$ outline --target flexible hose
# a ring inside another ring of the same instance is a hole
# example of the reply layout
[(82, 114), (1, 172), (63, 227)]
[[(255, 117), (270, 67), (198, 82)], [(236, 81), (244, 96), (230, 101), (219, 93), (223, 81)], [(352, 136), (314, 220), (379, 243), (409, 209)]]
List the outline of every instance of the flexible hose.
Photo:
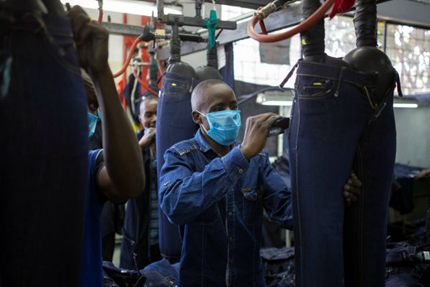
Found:
[(149, 52), (149, 56), (151, 65), (148, 68), (148, 86), (151, 88), (157, 87), (158, 72), (156, 67), (155, 54), (155, 50), (154, 52), (153, 50)]
[(181, 54), (180, 56), (181, 49), (181, 45), (179, 35), (179, 28), (177, 24), (176, 24), (172, 26), (171, 36), (170, 43), (170, 56), (168, 60), (168, 65), (169, 65), (180, 62), (181, 60)]
[(377, 15), (376, 0), (356, 0), (356, 10), (354, 16), (354, 23), (356, 38), (356, 46), (359, 47), (365, 46), (376, 47), (377, 45), (376, 34), (377, 36)]
[[(313, 25), (306, 30), (300, 34), (303, 52), (304, 57), (315, 56), (323, 56), (325, 51), (325, 35), (324, 18), (322, 17)], [(302, 16), (304, 20), (312, 16), (313, 13), (318, 10), (321, 5), (318, 0), (302, 0)]]
[(103, 9), (100, 9), (99, 7), (98, 19), (97, 23), (100, 24), (102, 23), (103, 15)]
[(312, 26), (325, 15), (325, 14), (336, 1), (337, 0), (328, 0), (323, 4), (321, 5), (319, 9), (308, 18), (298, 25), (291, 29), (282, 33), (270, 35), (263, 35), (256, 33), (254, 28), (259, 20), (257, 16), (254, 16), (248, 23), (247, 30), (250, 37), (259, 42), (275, 42), (279, 41), (284, 40), (304, 31)]
[(143, 87), (148, 91), (154, 95), (158, 96), (158, 93), (153, 90), (147, 86), (145, 82), (141, 79), (140, 78), (137, 74), (136, 70), (134, 68), (133, 70), (133, 74), (135, 78), (141, 85)]
[(160, 73), (160, 77), (162, 73), (163, 75), (163, 71), (164, 72), (160, 61), (159, 58), (158, 52), (157, 51), (156, 59), (157, 65)]
[(217, 50), (217, 46), (213, 46), (210, 50), (207, 51), (207, 66), (212, 67), (217, 70), (218, 70), (218, 63)]
[(140, 40), (138, 37), (133, 43), (130, 49), (129, 53), (125, 62), (122, 68), (116, 73), (112, 76), (115, 78), (123, 74), (126, 70), (132, 58), (133, 54), (134, 51), (138, 44)]

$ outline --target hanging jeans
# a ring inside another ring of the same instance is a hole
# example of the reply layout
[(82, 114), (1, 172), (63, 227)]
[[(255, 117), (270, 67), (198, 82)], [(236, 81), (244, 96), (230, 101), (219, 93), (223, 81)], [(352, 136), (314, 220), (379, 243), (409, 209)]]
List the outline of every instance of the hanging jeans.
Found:
[[(295, 87), (295, 95), (290, 133), (290, 152), (294, 209), (294, 226), (296, 250), (297, 286), (306, 287), (330, 287), (347, 286), (384, 287), (387, 213), (394, 165), (396, 144), (396, 135), (393, 111), (393, 87), (382, 102), (376, 103), (371, 92), (377, 81), (377, 75), (356, 72), (347, 68), (335, 67), (317, 63), (307, 63), (299, 62)], [(350, 206), (346, 206), (342, 194), (342, 187), (349, 177), (351, 167), (362, 182), (361, 194), (357, 202)]]
[[(159, 95), (159, 101), (157, 113), (157, 125), (156, 129), (157, 138), (156, 142), (157, 146), (157, 169), (159, 174), (164, 162), (164, 152), (173, 145), (183, 140), (193, 138), (198, 126), (192, 121), (191, 96), (192, 89), (199, 83), (196, 79), (191, 79), (175, 73), (165, 73), (164, 80)], [(182, 240), (179, 226), (173, 224), (169, 222), (166, 215), (159, 209), (159, 242), (161, 255), (172, 262), (179, 261), (182, 247)]]
[(87, 188), (88, 140), (87, 105), (76, 52), (74, 51), (71, 26), (67, 16), (50, 17), (4, 10), (0, 8), (0, 152), (0, 187), (2, 198), (0, 212), (0, 224), (2, 232), (0, 238), (0, 286), (66, 286), (75, 287), (79, 285), (79, 268), (81, 251), (85, 193)]

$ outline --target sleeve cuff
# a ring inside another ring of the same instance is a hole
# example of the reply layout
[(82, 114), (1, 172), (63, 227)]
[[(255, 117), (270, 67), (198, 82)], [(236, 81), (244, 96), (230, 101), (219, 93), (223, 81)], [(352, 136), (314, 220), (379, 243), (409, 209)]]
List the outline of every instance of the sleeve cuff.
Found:
[(240, 148), (240, 146), (236, 146), (238, 147), (233, 148), (229, 153), (222, 158), (222, 162), (227, 172), (230, 179), (234, 182), (236, 182), (239, 177), (248, 170), (250, 164), (246, 158), (243, 154)]

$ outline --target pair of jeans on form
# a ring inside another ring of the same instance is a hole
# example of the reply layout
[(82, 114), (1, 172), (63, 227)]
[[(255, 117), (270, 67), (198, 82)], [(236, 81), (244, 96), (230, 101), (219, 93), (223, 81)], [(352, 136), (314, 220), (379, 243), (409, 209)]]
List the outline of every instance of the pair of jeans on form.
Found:
[[(357, 72), (347, 68), (334, 67), (321, 64), (300, 62), (298, 66), (290, 132), (290, 152), (294, 206), (294, 224), (296, 252), (296, 278), (297, 286), (306, 287), (330, 287), (347, 286), (380, 287), (385, 285), (386, 223), (396, 149), (396, 134), (393, 110), (393, 87), (381, 102), (376, 102), (372, 93), (377, 81), (377, 75)], [(349, 176), (351, 167), (362, 182), (361, 193), (358, 201), (346, 207), (341, 191)]]
[(0, 6), (0, 129), (1, 133), (0, 148), (0, 188), (2, 196), (2, 207), (0, 211), (0, 224), (3, 232), (0, 237), (0, 286), (79, 286), (79, 268), (81, 251), (85, 194), (87, 187), (88, 143), (87, 105), (77, 56), (73, 46), (72, 29), (67, 15), (39, 15), (30, 11), (14, 11), (5, 9)]

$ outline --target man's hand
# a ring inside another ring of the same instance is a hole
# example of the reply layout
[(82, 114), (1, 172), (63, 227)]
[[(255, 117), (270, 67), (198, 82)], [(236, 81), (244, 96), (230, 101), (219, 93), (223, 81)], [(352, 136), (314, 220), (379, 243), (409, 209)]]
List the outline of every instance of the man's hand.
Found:
[(424, 170), (414, 176), (414, 179), (422, 179), (428, 176), (429, 174), (430, 176), (430, 169), (425, 169), (427, 170)]
[(68, 15), (71, 21), (74, 37), (76, 43), (77, 53), (78, 54), (81, 66), (91, 73), (99, 73), (108, 67), (108, 43), (109, 33), (102, 25), (98, 25), (96, 21), (92, 20), (80, 6), (75, 6), (69, 10)]
[(345, 199), (346, 204), (349, 205), (357, 200), (360, 195), (361, 191), (361, 186), (362, 184), (353, 171), (351, 171), (350, 177), (347, 181), (347, 182), (343, 187), (343, 195)]
[(245, 132), (243, 141), (241, 145), (241, 150), (244, 155), (249, 161), (253, 156), (257, 155), (261, 152), (264, 147), (266, 143), (268, 129), (275, 119), (280, 116), (273, 113), (266, 113), (255, 116), (247, 118)]
[(149, 145), (151, 142), (151, 141), (155, 136), (156, 132), (156, 128), (152, 127), (151, 128), (145, 129), (145, 133), (143, 137), (139, 140), (139, 145), (142, 149)]

